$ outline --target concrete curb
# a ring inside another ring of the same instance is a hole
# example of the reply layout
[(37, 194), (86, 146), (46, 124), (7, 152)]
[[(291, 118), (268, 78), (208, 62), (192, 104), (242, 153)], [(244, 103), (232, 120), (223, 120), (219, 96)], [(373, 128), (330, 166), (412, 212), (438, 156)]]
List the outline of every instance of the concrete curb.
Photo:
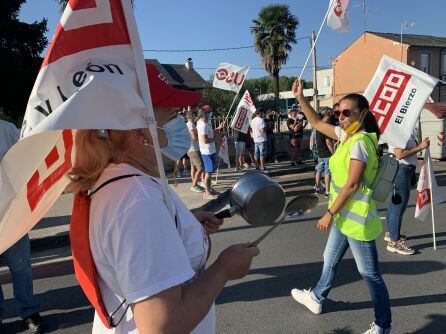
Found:
[[(68, 231), (59, 232), (59, 233), (42, 237), (30, 239), (31, 248), (31, 252), (37, 252), (55, 248), (70, 246), (69, 235)], [(228, 203), (230, 190), (229, 188), (219, 194), (217, 198), (206, 203), (198, 207), (190, 209), (192, 212), (203, 211), (213, 211), (215, 207), (223, 203)], [(305, 172), (314, 170), (314, 165), (302, 165), (292, 169), (288, 168), (284, 168), (271, 171), (267, 175), (271, 177), (275, 177), (289, 174)]]

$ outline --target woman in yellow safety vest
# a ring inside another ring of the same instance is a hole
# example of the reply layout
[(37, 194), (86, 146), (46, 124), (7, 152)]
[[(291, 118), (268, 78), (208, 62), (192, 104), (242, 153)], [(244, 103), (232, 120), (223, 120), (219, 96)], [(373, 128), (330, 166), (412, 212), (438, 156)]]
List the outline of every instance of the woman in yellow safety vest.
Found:
[(364, 96), (357, 94), (349, 94), (339, 101), (339, 116), (340, 126), (334, 126), (321, 120), (315, 111), (304, 97), (302, 89), (302, 81), (296, 80), (293, 85), (293, 93), (299, 103), (309, 122), (316, 130), (331, 138), (339, 140), (339, 145), (329, 161), (329, 165), (332, 176), (328, 209), (325, 215), (318, 221), (317, 226), (321, 231), (330, 231), (324, 255), (324, 263), (322, 273), (318, 283), (313, 290), (305, 290), (293, 289), (290, 294), (298, 302), (304, 305), (315, 314), (320, 314), (322, 310), (322, 304), (331, 290), (338, 265), (349, 247), (352, 251), (358, 270), (366, 282), (370, 292), (375, 312), (375, 321), (364, 334), (391, 334), (391, 312), (388, 292), (384, 281), (380, 273), (375, 240), (382, 231), (381, 221), (377, 211), (375, 202), (371, 196), (373, 191), (365, 185), (372, 183), (376, 175), (378, 163), (377, 147), (380, 133), (379, 128), (373, 115), (369, 110), (368, 100)]

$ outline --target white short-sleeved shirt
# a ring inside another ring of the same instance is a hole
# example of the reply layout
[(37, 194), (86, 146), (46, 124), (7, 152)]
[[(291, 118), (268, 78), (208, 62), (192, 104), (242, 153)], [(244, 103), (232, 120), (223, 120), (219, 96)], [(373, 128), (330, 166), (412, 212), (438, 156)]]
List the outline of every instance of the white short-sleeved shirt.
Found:
[[(126, 304), (121, 307), (114, 317), (115, 322), (124, 314), (126, 305), (146, 299), (174, 286), (180, 285), (195, 277), (204, 269), (209, 248), (208, 239), (206, 233), (201, 225), (173, 191), (170, 192), (170, 198), (176, 210), (176, 221), (169, 213), (163, 199), (163, 193), (160, 181), (127, 164), (110, 164), (103, 172), (93, 189), (110, 179), (123, 175), (137, 174), (142, 175), (123, 179), (110, 183), (93, 195), (90, 208), (90, 219), (89, 236), (92, 253), (97, 270), (102, 299), (110, 314), (116, 310), (125, 298)], [(92, 334), (138, 334), (131, 309), (130, 307), (120, 324), (115, 329), (106, 329), (96, 313), (93, 325)], [(208, 314), (191, 333), (198, 334), (215, 333), (215, 310), (213, 305)]]
[[(415, 154), (414, 154), (403, 159), (397, 159), (400, 164), (403, 164), (417, 166), (418, 160), (416, 152)], [(410, 149), (415, 147), (418, 145), (415, 139), (415, 137), (411, 136), (410, 137), (404, 149)], [(389, 153), (390, 153), (394, 154), (395, 150), (396, 147), (392, 146), (388, 143)]]
[(18, 130), (15, 126), (14, 124), (1, 120), (0, 121), (0, 161), (1, 161), (8, 151), (19, 139), (20, 135)]
[(208, 122), (205, 122), (200, 119), (197, 123), (197, 131), (199, 139), (199, 145), (200, 151), (202, 155), (208, 155), (216, 153), (216, 149), (215, 142), (214, 142), (207, 144), (202, 141), (202, 136), (207, 135), (209, 139), (214, 139), (214, 134), (213, 130), (211, 126)]
[[(191, 145), (188, 152), (196, 151), (200, 151), (198, 140), (195, 140), (195, 141), (191, 139)], [(196, 132), (197, 128), (196, 125), (191, 121), (188, 121), (186, 124), (190, 133), (191, 131), (195, 130)]]
[(260, 117), (256, 116), (256, 117), (252, 119), (250, 124), (252, 131), (252, 137), (255, 143), (263, 142), (267, 141), (267, 137), (266, 132), (262, 132), (262, 128), (263, 130), (266, 126), (265, 121)]
[[(361, 141), (357, 140), (353, 145), (350, 150), (350, 158), (353, 159), (363, 161), (361, 162), (367, 163), (369, 155), (365, 146)], [(341, 127), (337, 126), (335, 128), (335, 132), (338, 138), (341, 142), (344, 140), (346, 133)]]

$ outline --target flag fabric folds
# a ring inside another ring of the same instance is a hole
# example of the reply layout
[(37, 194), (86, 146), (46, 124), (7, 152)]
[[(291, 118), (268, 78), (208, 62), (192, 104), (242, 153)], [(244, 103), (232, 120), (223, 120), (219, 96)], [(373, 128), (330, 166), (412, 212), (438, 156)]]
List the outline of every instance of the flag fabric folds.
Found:
[(251, 98), (248, 90), (246, 90), (243, 96), (238, 105), (234, 116), (232, 120), (230, 125), (234, 130), (242, 132), (246, 134), (248, 131), (251, 119), (256, 110), (256, 108)]
[(218, 155), (223, 161), (224, 162), (230, 167), (229, 152), (228, 147), (228, 143), (227, 136), (224, 136), (222, 139)]
[(431, 76), (410, 66), (400, 62), (387, 56), (383, 56), (379, 65), (370, 83), (364, 92), (364, 96), (368, 99), (370, 106), (370, 111), (374, 114), (380, 129), (382, 135), (380, 140), (396, 147), (405, 147), (409, 139), (418, 120), (419, 115), (427, 99), (438, 81), (438, 79)]
[(438, 186), (434, 173), (432, 165), (432, 161), (430, 156), (430, 152), (429, 148), (424, 151), (424, 160), (421, 168), (420, 173), (419, 179), (417, 187), (417, 196), (415, 214), (415, 218), (424, 222), (428, 215), (431, 210), (432, 203), (437, 204), (443, 202), (444, 198)]
[(134, 41), (139, 39), (135, 24), (126, 23), (129, 11), (134, 21), (132, 9), (129, 0), (96, 0), (94, 6), (89, 2), (70, 0), (62, 16), (40, 70), (28, 102), (21, 132), (21, 140), (13, 146), (5, 156), (0, 165), (0, 254), (22, 237), (42, 218), (64, 190), (69, 182), (66, 172), (70, 170), (74, 156), (73, 144), (75, 129), (124, 129), (147, 128), (149, 124), (148, 119), (153, 112), (149, 93), (148, 99), (142, 95), (138, 77), (138, 65), (145, 72), (144, 62), (141, 54), (142, 64), (137, 64)]
[(349, 31), (349, 22), (347, 12), (347, 8), (350, 0), (330, 0), (329, 7), (330, 5), (330, 10), (327, 19), (327, 25), (332, 29), (337, 32), (344, 32)]
[(239, 66), (227, 63), (220, 63), (214, 75), (213, 87), (238, 93), (242, 87), (250, 67), (239, 67)]

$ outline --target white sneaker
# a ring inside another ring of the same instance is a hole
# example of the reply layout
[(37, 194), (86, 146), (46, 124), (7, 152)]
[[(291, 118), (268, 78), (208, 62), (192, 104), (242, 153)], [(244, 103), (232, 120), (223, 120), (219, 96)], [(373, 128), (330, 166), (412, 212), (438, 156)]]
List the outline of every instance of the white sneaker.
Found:
[(362, 334), (392, 334), (392, 330), (391, 328), (385, 329), (385, 330), (380, 327), (373, 322), (374, 323), (370, 324), (370, 328), (365, 332)]
[(311, 289), (307, 290), (292, 289), (291, 294), (295, 301), (307, 307), (312, 313), (316, 314), (320, 314), (322, 311), (322, 304), (314, 300), (312, 297)]

